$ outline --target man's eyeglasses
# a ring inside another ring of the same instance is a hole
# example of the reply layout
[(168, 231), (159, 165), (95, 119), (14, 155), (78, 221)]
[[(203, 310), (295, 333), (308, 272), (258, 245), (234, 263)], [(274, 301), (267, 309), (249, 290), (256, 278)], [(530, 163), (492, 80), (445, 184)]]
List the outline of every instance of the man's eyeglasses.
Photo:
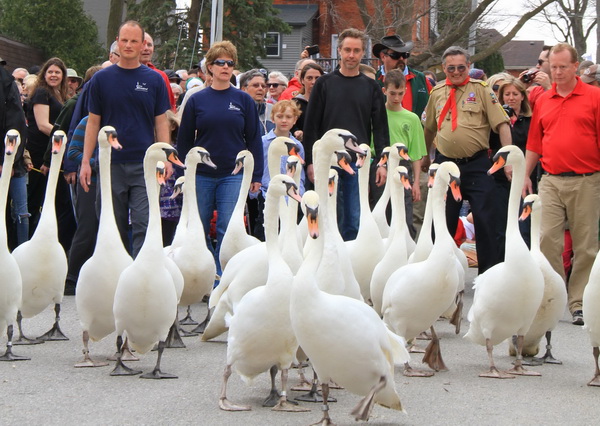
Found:
[(540, 59), (539, 58), (537, 62), (539, 66), (542, 66), (544, 62), (547, 62), (547, 60)]
[(217, 59), (212, 62), (213, 65), (218, 65), (216, 66), (222, 67), (226, 65), (229, 67), (233, 68), (235, 66), (235, 62), (232, 60), (227, 60)]
[(278, 88), (280, 85), (280, 83), (267, 83), (267, 85), (270, 89), (271, 87), (274, 88)]
[(449, 73), (453, 73), (458, 70), (458, 72), (464, 72), (467, 70), (467, 66), (465, 65), (460, 65), (458, 66), (447, 66), (446, 69)]
[(263, 89), (267, 87), (267, 85), (263, 83), (255, 83), (247, 85), (254, 88), (263, 88)]
[(120, 54), (116, 52), (112, 51), (114, 52), (110, 52), (110, 54), (117, 56), (115, 57), (120, 57)]
[(408, 52), (401, 52), (389, 51), (385, 51), (384, 54), (394, 60), (398, 60), (401, 58), (402, 58), (406, 59), (410, 57), (410, 53)]

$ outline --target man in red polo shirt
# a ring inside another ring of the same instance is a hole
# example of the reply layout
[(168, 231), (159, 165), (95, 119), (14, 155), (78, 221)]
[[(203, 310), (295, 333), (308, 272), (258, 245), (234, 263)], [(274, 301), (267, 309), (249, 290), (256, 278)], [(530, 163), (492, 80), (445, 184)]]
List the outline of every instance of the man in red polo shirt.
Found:
[(529, 177), (539, 159), (545, 172), (539, 184), (539, 194), (543, 203), (541, 249), (555, 270), (565, 278), (561, 255), (563, 251), (565, 226), (568, 221), (573, 244), (574, 259), (568, 285), (568, 305), (573, 318), (573, 324), (583, 325), (582, 302), (583, 292), (598, 250), (598, 236), (600, 211), (600, 89), (583, 83), (576, 74), (579, 65), (577, 51), (565, 42), (553, 47), (549, 55), (550, 70), (553, 82), (552, 88), (538, 97), (529, 131), (526, 155), (526, 179), (524, 192), (532, 192)]

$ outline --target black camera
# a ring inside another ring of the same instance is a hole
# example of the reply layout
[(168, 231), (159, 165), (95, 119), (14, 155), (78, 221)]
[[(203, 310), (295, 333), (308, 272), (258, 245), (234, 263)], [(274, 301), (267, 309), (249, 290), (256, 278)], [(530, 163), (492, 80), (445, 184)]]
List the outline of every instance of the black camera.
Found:
[(516, 116), (516, 114), (513, 108), (506, 104), (505, 103), (502, 107), (508, 116), (509, 117)]
[(318, 54), (320, 51), (319, 45), (312, 45), (314, 46), (310, 46), (306, 49), (308, 53), (310, 56)]
[(521, 76), (521, 80), (525, 83), (530, 83), (535, 77), (539, 70), (535, 69), (532, 69), (528, 71), (528, 72)]

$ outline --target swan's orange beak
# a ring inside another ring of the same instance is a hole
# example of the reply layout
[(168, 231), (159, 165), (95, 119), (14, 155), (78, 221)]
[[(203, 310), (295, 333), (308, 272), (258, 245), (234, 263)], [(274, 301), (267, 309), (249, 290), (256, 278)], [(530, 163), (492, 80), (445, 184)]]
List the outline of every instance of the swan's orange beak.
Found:
[(287, 195), (296, 201), (300, 203), (302, 199), (298, 193), (298, 188), (296, 184), (294, 183), (286, 183), (287, 189)]
[(117, 150), (121, 150), (122, 148), (118, 140), (116, 131), (106, 131), (107, 140), (113, 149)]
[(20, 137), (18, 133), (16, 134), (12, 133), (7, 133), (6, 137), (5, 138), (5, 154), (7, 155), (11, 155), (14, 153), (18, 138)]
[(174, 149), (167, 151), (167, 160), (173, 164), (178, 166), (183, 169), (186, 169), (185, 165), (181, 162), (175, 149)]
[(311, 238), (315, 239), (319, 236), (318, 217), (318, 206), (314, 208), (309, 208), (311, 207), (306, 206), (306, 215), (308, 227), (308, 233)]
[(524, 221), (525, 220), (531, 215), (532, 211), (532, 203), (530, 202), (527, 202), (523, 203), (523, 208), (521, 216), (519, 218), (520, 221)]
[(349, 154), (345, 151), (336, 151), (336, 153), (338, 160), (338, 165), (344, 170), (351, 175), (355, 174), (354, 170), (351, 168), (350, 163), (351, 159)]
[(234, 175), (238, 174), (242, 169), (244, 165), (244, 158), (246, 157), (242, 157), (237, 159), (236, 158), (235, 167), (231, 174)]
[(497, 153), (495, 157), (494, 158), (494, 163), (490, 169), (488, 170), (487, 174), (490, 175), (494, 173), (505, 166), (507, 161), (507, 157), (508, 153)]
[(298, 161), (299, 157), (293, 156), (293, 159), (291, 159), (291, 155), (286, 164), (286, 175), (293, 178), (296, 172), (297, 168)]
[(436, 170), (430, 170), (429, 173), (428, 182), (427, 184), (428, 188), (432, 188), (435, 180)]
[(289, 150), (288, 151), (288, 155), (293, 155), (297, 157), (300, 162), (300, 164), (305, 164), (305, 162), (302, 158), (300, 154), (300, 150), (298, 145), (294, 144), (290, 144)]
[(452, 176), (451, 176), (449, 185), (451, 190), (451, 192), (454, 198), (457, 202), (462, 200), (462, 198), (460, 190), (460, 179), (456, 177)]
[(333, 195), (335, 188), (335, 180), (336, 176), (330, 176), (328, 180), (328, 195), (331, 196)]
[(378, 163), (377, 162), (377, 167), (381, 167), (386, 165), (388, 161), (388, 158), (389, 154), (387, 153), (382, 153), (382, 154)]
[(406, 190), (411, 190), (411, 186), (408, 174), (403, 172), (400, 172), (400, 180)]
[(361, 154), (357, 154), (357, 159), (356, 164), (357, 168), (362, 168), (364, 165), (366, 158), (366, 153), (364, 152)]
[(399, 146), (401, 147), (397, 147), (399, 156), (405, 160), (410, 161), (410, 158), (408, 154), (408, 150), (406, 146)]
[(58, 154), (62, 146), (66, 141), (64, 140), (65, 136), (64, 132), (55, 132), (52, 138), (52, 148), (51, 150), (52, 154)]
[(156, 170), (156, 179), (160, 186), (165, 186), (166, 184), (166, 174), (165, 167), (164, 163), (161, 161), (157, 163)]

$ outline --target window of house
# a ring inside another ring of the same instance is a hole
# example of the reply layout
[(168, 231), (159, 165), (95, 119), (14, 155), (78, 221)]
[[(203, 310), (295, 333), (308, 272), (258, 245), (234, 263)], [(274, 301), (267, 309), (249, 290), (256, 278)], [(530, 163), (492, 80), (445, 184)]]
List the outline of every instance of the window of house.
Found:
[(267, 57), (281, 57), (281, 37), (280, 33), (276, 32), (269, 32), (265, 34), (265, 48)]

